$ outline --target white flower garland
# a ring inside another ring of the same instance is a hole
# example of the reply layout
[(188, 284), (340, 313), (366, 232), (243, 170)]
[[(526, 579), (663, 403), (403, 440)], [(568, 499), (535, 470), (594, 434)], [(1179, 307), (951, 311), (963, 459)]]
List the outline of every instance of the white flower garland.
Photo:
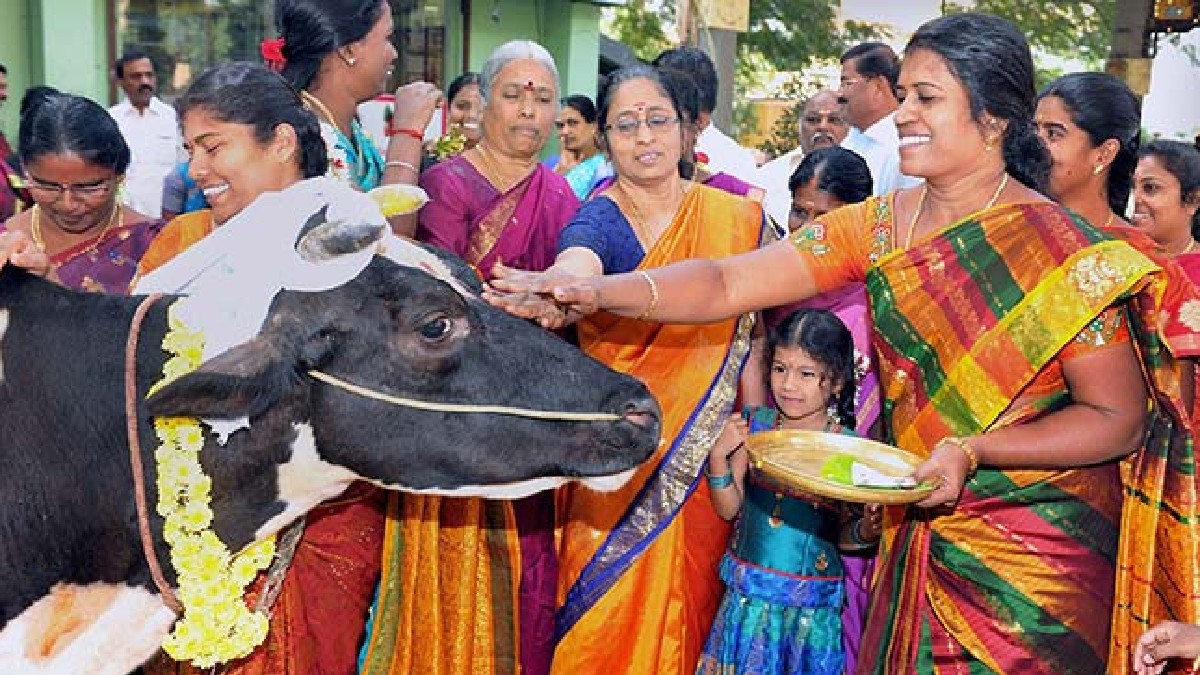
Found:
[[(170, 548), (170, 560), (177, 574), (177, 595), (184, 613), (162, 645), (167, 654), (177, 661), (189, 661), (198, 668), (206, 668), (246, 656), (265, 640), (269, 625), (268, 616), (250, 610), (244, 599), (246, 587), (270, 564), (275, 552), (275, 537), (253, 543), (234, 556), (212, 530), (211, 481), (199, 463), (199, 454), (204, 444), (204, 432), (196, 418), (155, 418), (155, 429), (161, 444), (155, 454), (157, 468), (158, 512), (164, 519), (164, 537)], [(173, 356), (163, 365), (163, 377), (150, 392), (201, 365), (204, 342), (203, 332), (189, 329), (176, 314), (177, 302), (168, 311), (168, 330), (161, 347)]]

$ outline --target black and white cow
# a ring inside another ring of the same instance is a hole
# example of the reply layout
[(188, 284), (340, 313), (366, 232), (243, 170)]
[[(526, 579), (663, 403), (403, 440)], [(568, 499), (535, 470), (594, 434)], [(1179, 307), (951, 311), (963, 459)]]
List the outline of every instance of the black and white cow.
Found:
[[(200, 459), (213, 481), (214, 531), (233, 550), (273, 533), (360, 478), (393, 490), (513, 498), (560, 484), (569, 476), (601, 489), (618, 487), (658, 444), (657, 409), (646, 388), (632, 378), (611, 371), (555, 337), (462, 294), (422, 272), (376, 257), (356, 279), (331, 290), (313, 293), (283, 292), (275, 298), (263, 328), (253, 339), (226, 352), (144, 400), (141, 394), (162, 375), (168, 299), (157, 302), (146, 316), (137, 347), (138, 425), (149, 503), (156, 504), (153, 414), (249, 419), (221, 445), (210, 435)], [(139, 540), (122, 396), (124, 347), (138, 299), (75, 293), (9, 267), (0, 272), (0, 673), (127, 673), (155, 653), (175, 618), (154, 588)], [(398, 407), (352, 394), (310, 378), (313, 368), (391, 395), (454, 403), (499, 404), (541, 410), (616, 413), (616, 421), (547, 421), (492, 414), (431, 412)], [(174, 581), (158, 515), (152, 517), (154, 540), (169, 582)]]

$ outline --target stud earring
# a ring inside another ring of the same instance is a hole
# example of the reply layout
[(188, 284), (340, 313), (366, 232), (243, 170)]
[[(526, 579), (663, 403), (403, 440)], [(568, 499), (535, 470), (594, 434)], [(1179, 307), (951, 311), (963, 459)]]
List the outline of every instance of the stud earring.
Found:
[(837, 426), (840, 422), (840, 417), (835, 403), (831, 401), (828, 405), (826, 410), (828, 422), (827, 426), (831, 428)]
[(1099, 175), (1103, 170), (1103, 166), (1101, 165), (1096, 165), (1093, 169), (1093, 175)]

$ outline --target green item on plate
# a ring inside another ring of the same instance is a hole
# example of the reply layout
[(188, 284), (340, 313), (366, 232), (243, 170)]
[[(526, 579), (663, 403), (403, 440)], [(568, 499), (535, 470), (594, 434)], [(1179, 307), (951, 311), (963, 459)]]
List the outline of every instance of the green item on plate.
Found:
[(856, 461), (853, 456), (846, 454), (837, 454), (830, 457), (823, 465), (821, 471), (822, 478), (838, 483), (849, 486), (854, 485), (852, 474), (852, 468)]

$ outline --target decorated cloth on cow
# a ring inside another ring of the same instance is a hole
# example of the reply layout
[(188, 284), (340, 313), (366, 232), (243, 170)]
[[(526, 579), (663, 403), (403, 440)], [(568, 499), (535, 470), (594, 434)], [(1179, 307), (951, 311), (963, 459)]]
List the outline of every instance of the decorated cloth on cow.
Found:
[(881, 546), (875, 589), (858, 663), (858, 673), (935, 673), (967, 670), (982, 673), (1097, 673), (1130, 661), (1120, 646), (1135, 630), (1128, 620), (1161, 616), (1167, 604), (1185, 620), (1195, 621), (1197, 539), (1190, 526), (1158, 515), (1167, 508), (1195, 522), (1194, 478), (1179, 470), (1193, 462), (1191, 435), (1180, 420), (1178, 370), (1165, 346), (1194, 355), (1194, 330), (1180, 320), (1185, 304), (1170, 304), (1157, 265), (1128, 245), (1114, 240), (1050, 203), (1007, 204), (974, 214), (906, 251), (893, 251), (892, 201), (889, 195), (823, 216), (825, 236), (794, 238), (823, 289), (865, 279), (870, 297), (890, 441), (924, 457), (942, 437), (972, 434), (1036, 419), (1065, 405), (1068, 392), (1061, 368), (1065, 359), (1135, 337), (1154, 391), (1148, 447), (1123, 462), (1059, 470), (1002, 470), (980, 467), (952, 512), (890, 521)]
[[(600, 493), (570, 486), (561, 491), (560, 597), (563, 603), (556, 618), (557, 643), (553, 665), (554, 674), (603, 673), (607, 675), (692, 674), (724, 590), (716, 571), (732, 528), (712, 510), (701, 474), (709, 448), (732, 408), (739, 374), (749, 349), (750, 316), (704, 325), (664, 325), (601, 313), (578, 323), (581, 348), (616, 371), (630, 373), (645, 382), (661, 403), (664, 443), (627, 486), (614, 493)], [(650, 251), (642, 252), (630, 224), (609, 199), (600, 197), (588, 202), (564, 233), (559, 247), (587, 246), (606, 261), (629, 261), (629, 266), (605, 263), (606, 274), (654, 267), (689, 258), (717, 258), (755, 249), (766, 234), (761, 207), (756, 203), (704, 186), (693, 186), (686, 195), (676, 217)]]
[[(421, 675), (434, 671), (443, 675), (546, 674), (550, 663), (557, 568), (553, 537), (553, 494), (546, 492), (510, 502), (428, 495), (392, 495), (389, 501), (380, 595), (373, 612), (371, 633), (363, 656), (362, 673), (369, 675)], [(495, 262), (530, 270), (544, 270), (554, 262), (558, 234), (579, 205), (563, 178), (542, 166), (505, 193), (500, 193), (462, 155), (441, 163), (422, 174), (421, 183), (433, 200), (419, 214), (418, 238), (464, 258), (486, 279)]]
[[(354, 277), (380, 252), (401, 264), (416, 266), (461, 287), (437, 257), (392, 235), (373, 201), (337, 180), (315, 177), (277, 193), (268, 193), (218, 228), (207, 210), (190, 213), (172, 220), (143, 256), (136, 291), (191, 293), (180, 309), (188, 324), (206, 332), (205, 358), (252, 337), (261, 326), (271, 300), (280, 289), (315, 290), (336, 286)], [(332, 675), (352, 672), (379, 568), (385, 504), (381, 491), (360, 482), (336, 498), (325, 502), (307, 514), (304, 534), (275, 602), (267, 642), (246, 658), (223, 671), (232, 675)], [(312, 216), (327, 207), (324, 220), (357, 219), (375, 229), (381, 241), (340, 259), (315, 263), (298, 258), (293, 247)], [(150, 675), (203, 672), (161, 657), (146, 667)], [(219, 420), (216, 426), (229, 434), (245, 422), (226, 424)], [(254, 603), (264, 580), (261, 576), (247, 600)]]

